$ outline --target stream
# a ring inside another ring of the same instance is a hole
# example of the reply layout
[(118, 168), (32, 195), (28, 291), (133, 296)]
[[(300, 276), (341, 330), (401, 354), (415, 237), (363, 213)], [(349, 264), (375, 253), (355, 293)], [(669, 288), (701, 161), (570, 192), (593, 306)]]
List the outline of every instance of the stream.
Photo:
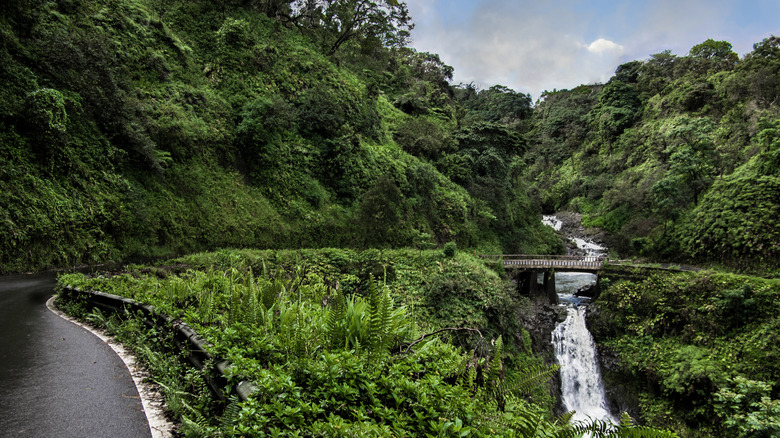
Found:
[[(588, 273), (570, 272), (555, 272), (556, 289), (561, 305), (567, 310), (567, 318), (556, 326), (552, 334), (552, 342), (555, 352), (556, 360), (560, 366), (562, 400), (566, 411), (575, 411), (572, 421), (586, 421), (594, 419), (612, 422), (617, 422), (615, 418), (609, 411), (602, 382), (595, 345), (592, 337), (585, 324), (585, 316), (590, 299), (575, 295), (579, 288), (595, 284), (596, 276)], [(570, 245), (576, 247), (572, 252), (593, 256), (606, 256), (606, 248), (591, 240), (579, 235), (567, 235)], [(543, 223), (562, 233), (563, 221), (555, 215), (543, 216)]]

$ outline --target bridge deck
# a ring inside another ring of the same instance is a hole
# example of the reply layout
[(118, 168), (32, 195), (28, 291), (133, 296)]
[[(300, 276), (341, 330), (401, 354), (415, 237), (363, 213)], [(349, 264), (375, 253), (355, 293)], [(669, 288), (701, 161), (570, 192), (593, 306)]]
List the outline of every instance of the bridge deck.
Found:
[(600, 270), (607, 259), (606, 257), (588, 256), (572, 256), (550, 255), (484, 255), (485, 258), (497, 259), (501, 259), (505, 267), (509, 268), (532, 269), (549, 269), (566, 270), (587, 271), (592, 272)]

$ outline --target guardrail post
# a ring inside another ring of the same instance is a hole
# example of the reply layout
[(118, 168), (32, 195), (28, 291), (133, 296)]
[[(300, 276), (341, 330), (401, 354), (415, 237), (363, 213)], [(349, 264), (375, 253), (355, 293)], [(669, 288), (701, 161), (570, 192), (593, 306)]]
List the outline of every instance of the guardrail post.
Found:
[[(175, 347), (187, 352), (188, 359), (197, 369), (203, 369), (208, 361), (216, 362), (216, 376), (206, 375), (206, 382), (214, 394), (222, 401), (226, 400), (223, 390), (229, 383), (226, 376), (227, 368), (231, 365), (227, 361), (216, 358), (206, 350), (212, 345), (187, 324), (180, 320), (175, 320), (166, 314), (157, 312), (154, 307), (128, 298), (96, 291), (85, 291), (75, 287), (66, 286), (62, 290), (62, 294), (67, 300), (84, 299), (89, 306), (113, 312), (119, 312), (125, 309), (133, 313), (140, 312), (144, 318), (144, 324), (148, 326), (158, 326), (164, 330), (173, 332)], [(241, 400), (246, 401), (254, 388), (251, 382), (241, 381), (237, 386), (237, 392)]]

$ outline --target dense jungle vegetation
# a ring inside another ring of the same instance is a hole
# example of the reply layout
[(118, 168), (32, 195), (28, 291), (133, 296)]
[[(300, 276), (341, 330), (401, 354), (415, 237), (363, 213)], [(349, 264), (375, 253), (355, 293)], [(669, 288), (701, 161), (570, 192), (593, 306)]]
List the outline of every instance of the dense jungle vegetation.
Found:
[[(294, 18), (288, 1), (41, 1), (13, 0), (2, 4), (0, 143), (2, 164), (0, 212), (0, 264), (5, 271), (184, 253), (200, 249), (224, 247), (429, 247), (451, 241), (484, 251), (560, 252), (560, 239), (539, 223), (538, 212), (527, 197), (520, 154), (528, 143), (516, 129), (504, 123), (465, 122), (449, 79), (453, 71), (432, 54), (417, 52), (402, 46), (411, 25), (402, 3), (337, 2), (327, 9), (298, 9)], [(528, 96), (502, 90), (497, 97), (513, 97), (522, 107), (505, 102), (515, 120), (531, 115)]]
[(778, 113), (780, 86), (780, 38), (773, 36), (754, 45), (754, 50), (740, 60), (728, 42), (708, 40), (693, 47), (687, 56), (677, 56), (668, 52), (655, 54), (645, 61), (635, 61), (620, 65), (608, 83), (547, 93), (534, 109), (536, 146), (526, 161), (532, 165), (528, 175), (541, 177), (530, 188), (547, 211), (564, 207), (584, 213), (586, 224), (603, 228), (612, 234), (611, 247), (621, 253), (644, 255), (669, 260), (713, 262), (741, 269), (777, 269), (780, 238), (778, 225), (780, 121)]
[[(97, 275), (69, 274), (59, 277), (60, 284), (107, 292), (154, 305), (155, 309), (187, 323), (212, 344), (208, 352), (230, 361), (227, 405), (218, 402), (204, 384), (210, 373), (184, 368), (165, 328), (149, 328), (142, 319), (129, 314), (109, 315), (87, 309), (83, 302), (60, 295), (59, 306), (105, 327), (133, 348), (163, 388), (167, 405), (181, 424), (178, 431), (183, 436), (268, 437), (393, 437), (577, 437), (586, 429), (595, 437), (674, 437), (672, 433), (631, 425), (629, 418), (619, 425), (595, 424), (573, 425), (552, 415), (554, 401), (545, 382), (558, 370), (533, 354), (531, 335), (522, 327), (534, 304), (527, 298), (518, 298), (498, 269), (487, 266), (482, 259), (463, 252), (432, 250), (366, 250), (321, 249), (317, 250), (229, 250), (195, 254), (153, 266), (130, 266), (122, 271)], [(247, 401), (240, 400), (233, 391), (240, 380), (249, 380), (256, 389)]]
[(722, 264), (750, 270), (777, 269), (780, 235), (778, 224), (778, 110), (780, 41), (776, 36), (757, 43), (753, 51), (740, 60), (728, 42), (707, 40), (682, 57), (666, 52), (621, 65), (608, 83), (545, 93), (534, 106), (529, 96), (498, 85), (483, 90), (450, 83), (453, 71), (434, 54), (418, 52), (406, 46), (413, 23), (403, 2), (239, 0), (201, 1), (149, 0), (8, 0), (0, 8), (0, 94), (0, 217), (0, 266), (3, 272), (152, 256), (167, 256), (217, 247), (429, 247), (450, 241), (485, 252), (552, 253), (563, 250), (558, 238), (539, 223), (538, 214), (566, 208), (584, 213), (586, 224), (606, 229), (618, 254)]
[[(221, 248), (288, 249), (342, 247), (329, 255), (356, 263), (339, 270), (339, 286), (360, 284), (350, 305), (376, 311), (389, 283), (393, 305), (406, 306), (415, 322), (394, 335), (409, 343), (415, 332), (447, 326), (478, 328), (507, 344), (508, 366), (518, 373), (538, 363), (527, 353), (497, 302), (506, 298), (499, 286), (465, 278), (477, 275), (499, 281), (469, 253), (561, 253), (564, 247), (559, 236), (539, 222), (539, 215), (565, 209), (583, 214), (584, 225), (604, 229), (615, 255), (709, 265), (773, 278), (780, 268), (780, 37), (768, 37), (741, 59), (726, 41), (706, 40), (682, 56), (665, 51), (619, 66), (609, 82), (546, 92), (537, 100), (498, 84), (486, 89), (452, 82), (453, 70), (436, 55), (407, 47), (413, 22), (403, 1), (329, 0), (324, 2), (269, 0), (6, 0), (0, 3), (0, 273), (110, 261), (165, 257)], [(648, 387), (635, 389), (646, 419), (660, 426), (725, 436), (772, 436), (778, 415), (774, 348), (762, 343), (773, 334), (777, 283), (759, 278), (703, 275), (615, 284), (604, 292), (601, 316), (607, 322), (598, 336), (621, 362), (616, 372), (623, 382), (648, 381)], [(289, 391), (325, 378), (327, 360), (347, 361), (350, 368), (372, 363), (364, 372), (418, 370), (422, 361), (449, 370), (470, 342), (453, 335), (454, 343), (429, 343), (437, 357), (394, 357), (377, 338), (340, 349), (324, 341), (333, 335), (320, 325), (331, 311), (289, 294), (295, 279), (306, 278), (306, 300), (317, 302), (334, 278), (327, 270), (300, 278), (287, 268), (272, 302), (251, 304), (267, 313), (211, 312), (223, 300), (255, 296), (278, 282), (254, 262), (198, 264), (195, 258), (182, 262), (203, 270), (179, 274), (199, 287), (230, 280), (222, 295), (187, 297), (173, 284), (169, 298), (198, 306), (209, 327), (248, 318), (263, 322), (269, 345), (256, 345), (268, 367), (294, 364)], [(362, 411), (342, 414), (368, 433), (391, 423), (425, 433), (488, 433), (493, 424), (535, 425), (551, 436), (561, 431), (549, 415), (551, 401), (538, 394), (515, 396), (498, 411), (495, 389), (465, 400), (457, 396), (481, 391), (450, 375), (445, 387), (428, 372), (407, 384), (445, 391), (461, 423), (443, 413), (435, 425), (391, 411), (374, 411), (376, 398), (398, 396), (391, 391), (360, 401)], [(310, 322), (296, 351), (277, 345), (282, 323), (266, 312), (276, 304)], [(298, 421), (299, 409), (315, 409), (313, 399), (298, 399), (300, 406), (265, 403), (241, 412), (248, 418), (273, 409), (283, 421), (268, 428)], [(393, 283), (402, 259), (427, 276), (424, 284)], [(194, 429), (244, 432), (196, 418), (184, 403)], [(736, 355), (756, 360), (766, 371), (753, 373), (752, 363), (721, 365)], [(163, 288), (150, 277), (135, 271), (126, 280)], [(484, 350), (482, 366), (496, 366), (495, 350)], [(264, 368), (248, 361), (246, 371), (264, 379)], [(371, 264), (376, 293), (360, 268)], [(415, 408), (440, 409), (420, 397)], [(354, 350), (368, 362), (355, 362), (344, 353)], [(338, 425), (316, 412), (323, 428)], [(438, 260), (441, 246), (456, 259)], [(399, 251), (391, 264), (380, 251)], [(379, 262), (360, 261), (380, 250)], [(724, 326), (706, 325), (722, 315)], [(477, 419), (484, 411), (503, 413)], [(345, 249), (368, 249), (368, 256)]]
[(780, 280), (713, 272), (669, 272), (638, 270), (634, 281), (617, 280), (605, 290), (593, 306), (588, 325), (606, 360), (602, 371), (618, 407), (634, 406), (632, 413), (653, 426), (673, 429), (682, 437), (780, 437), (780, 391), (777, 384), (780, 373), (780, 350), (775, 339), (780, 323)]

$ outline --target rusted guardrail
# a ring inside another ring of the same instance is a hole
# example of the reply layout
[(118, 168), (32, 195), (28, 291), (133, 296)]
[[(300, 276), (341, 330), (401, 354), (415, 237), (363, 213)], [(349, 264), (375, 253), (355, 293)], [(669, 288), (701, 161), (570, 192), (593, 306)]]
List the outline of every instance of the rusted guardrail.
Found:
[[(61, 293), (67, 299), (83, 299), (94, 308), (98, 308), (113, 313), (127, 310), (132, 313), (142, 313), (144, 324), (150, 327), (155, 326), (173, 333), (174, 344), (181, 350), (186, 352), (189, 362), (199, 370), (203, 369), (209, 362), (214, 364), (217, 376), (213, 378), (207, 376), (206, 381), (213, 393), (221, 400), (225, 401), (224, 388), (228, 386), (227, 371), (230, 365), (229, 361), (217, 359), (207, 351), (212, 345), (202, 337), (186, 323), (156, 310), (153, 306), (141, 303), (129, 298), (97, 291), (82, 290), (76, 287), (64, 286)], [(236, 386), (236, 392), (241, 401), (246, 401), (254, 389), (253, 384), (243, 379)]]

